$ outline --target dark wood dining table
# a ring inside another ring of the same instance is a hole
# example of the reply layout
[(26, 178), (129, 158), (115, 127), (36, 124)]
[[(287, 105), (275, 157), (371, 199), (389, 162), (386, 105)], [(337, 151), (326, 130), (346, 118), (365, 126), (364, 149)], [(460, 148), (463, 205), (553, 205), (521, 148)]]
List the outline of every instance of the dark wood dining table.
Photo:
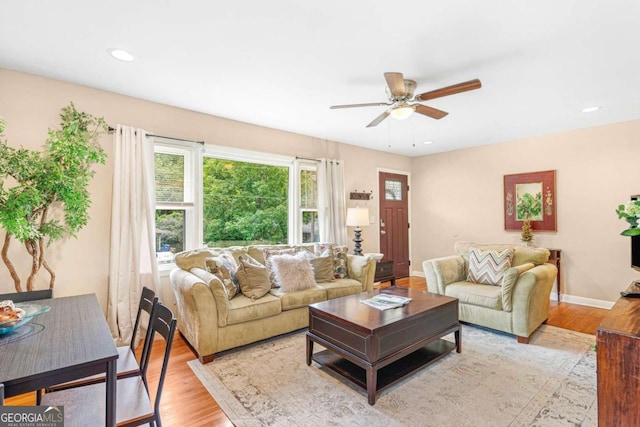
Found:
[(116, 366), (118, 354), (104, 315), (95, 294), (75, 296), (29, 301), (30, 303), (50, 306), (51, 310), (34, 318), (28, 323), (8, 334), (0, 335), (0, 383), (4, 384), (6, 397), (43, 389), (50, 386), (100, 373), (106, 373), (106, 426), (116, 426)]

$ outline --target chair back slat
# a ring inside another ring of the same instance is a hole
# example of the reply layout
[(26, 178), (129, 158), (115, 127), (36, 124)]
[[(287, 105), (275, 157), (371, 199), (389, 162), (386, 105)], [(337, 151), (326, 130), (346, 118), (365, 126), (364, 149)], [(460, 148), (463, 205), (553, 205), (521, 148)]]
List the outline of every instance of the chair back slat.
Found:
[[(158, 298), (153, 290), (146, 287), (143, 287), (138, 308), (138, 310), (132, 336), (130, 346), (131, 351), (135, 353), (135, 347), (136, 339), (143, 311), (149, 314), (149, 323), (147, 326), (144, 341), (148, 341), (150, 334), (150, 325), (153, 315), (153, 311), (158, 301)], [(143, 348), (143, 353), (145, 352), (146, 344)], [(144, 356), (145, 355), (141, 355), (141, 361)]]
[[(177, 321), (171, 310), (162, 303), (158, 302), (154, 311), (154, 314), (150, 329), (153, 337), (157, 332), (165, 341), (165, 349), (162, 366), (158, 382), (154, 405), (154, 411), (159, 421), (159, 407), (165, 376), (167, 369)], [(149, 339), (146, 359), (141, 366), (141, 370), (143, 379), (148, 389), (148, 384), (146, 376), (149, 364), (149, 361), (153, 339)]]

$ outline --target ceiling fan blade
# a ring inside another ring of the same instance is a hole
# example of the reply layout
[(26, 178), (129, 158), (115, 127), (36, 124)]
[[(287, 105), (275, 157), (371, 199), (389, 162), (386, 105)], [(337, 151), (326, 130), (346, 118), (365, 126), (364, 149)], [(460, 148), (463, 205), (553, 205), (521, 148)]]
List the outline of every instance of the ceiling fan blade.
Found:
[(404, 80), (402, 73), (394, 72), (385, 72), (384, 76), (388, 86), (393, 97), (402, 97), (406, 95)]
[(475, 79), (469, 81), (453, 85), (428, 92), (423, 93), (414, 97), (416, 101), (424, 101), (437, 98), (455, 94), (467, 91), (478, 89), (481, 87), (481, 83), (479, 79)]
[(370, 103), (356, 104), (338, 105), (330, 106), (330, 109), (353, 108), (358, 107), (381, 106), (384, 106), (393, 105), (390, 103), (376, 102), (378, 103)]
[(417, 104), (416, 106), (415, 104), (415, 110), (416, 112), (435, 119), (440, 119), (444, 117), (449, 114), (447, 112), (430, 107), (421, 104)]
[(372, 127), (376, 126), (390, 115), (390, 110), (387, 110), (374, 119), (373, 121), (369, 123), (366, 127)]

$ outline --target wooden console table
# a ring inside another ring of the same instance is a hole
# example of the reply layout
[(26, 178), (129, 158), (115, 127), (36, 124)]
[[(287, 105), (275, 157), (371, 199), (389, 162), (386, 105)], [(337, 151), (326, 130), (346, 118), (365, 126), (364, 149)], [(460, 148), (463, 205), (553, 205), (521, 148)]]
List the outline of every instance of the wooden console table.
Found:
[(555, 265), (557, 268), (557, 301), (560, 302), (561, 294), (561, 249), (548, 249), (550, 253), (550, 256), (548, 260), (548, 263)]
[[(597, 329), (597, 370), (598, 426), (640, 426), (640, 411), (638, 411), (638, 396), (640, 396), (640, 298), (630, 298), (620, 297)], [(636, 284), (632, 283), (627, 290), (638, 291)]]

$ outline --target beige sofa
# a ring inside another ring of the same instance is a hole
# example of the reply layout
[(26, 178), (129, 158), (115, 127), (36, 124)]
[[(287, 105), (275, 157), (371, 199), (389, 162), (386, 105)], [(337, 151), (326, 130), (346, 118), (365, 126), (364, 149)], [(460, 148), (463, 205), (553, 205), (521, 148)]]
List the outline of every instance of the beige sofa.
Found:
[[(224, 249), (202, 249), (193, 251), (183, 252), (176, 255), (176, 268), (171, 271), (170, 278), (177, 303), (178, 329), (197, 353), (201, 363), (207, 363), (213, 360), (215, 353), (251, 343), (303, 328), (308, 326), (308, 304), (372, 290), (375, 272), (375, 261), (367, 257), (347, 255), (347, 267), (348, 277), (325, 283), (317, 283), (315, 288), (283, 294), (279, 289), (273, 289), (263, 297), (253, 300), (240, 293), (229, 300), (226, 295), (222, 282), (205, 270), (205, 259), (219, 254)], [(290, 248), (291, 246), (279, 245), (277, 246), (251, 246), (233, 249), (233, 251), (247, 254), (264, 265), (264, 248)]]
[[(484, 244), (464, 242), (456, 244), (454, 250), (457, 255), (424, 261), (423, 266), (427, 282), (427, 288), (431, 292), (459, 298), (459, 320), (517, 335), (518, 342), (528, 343), (530, 335), (549, 318), (549, 297), (558, 271), (554, 265), (546, 263), (549, 257), (548, 249), (504, 244)], [(501, 286), (472, 283), (467, 280), (469, 265), (469, 250), (472, 246), (482, 250), (496, 250), (501, 251), (507, 248), (514, 248), (512, 266)]]

